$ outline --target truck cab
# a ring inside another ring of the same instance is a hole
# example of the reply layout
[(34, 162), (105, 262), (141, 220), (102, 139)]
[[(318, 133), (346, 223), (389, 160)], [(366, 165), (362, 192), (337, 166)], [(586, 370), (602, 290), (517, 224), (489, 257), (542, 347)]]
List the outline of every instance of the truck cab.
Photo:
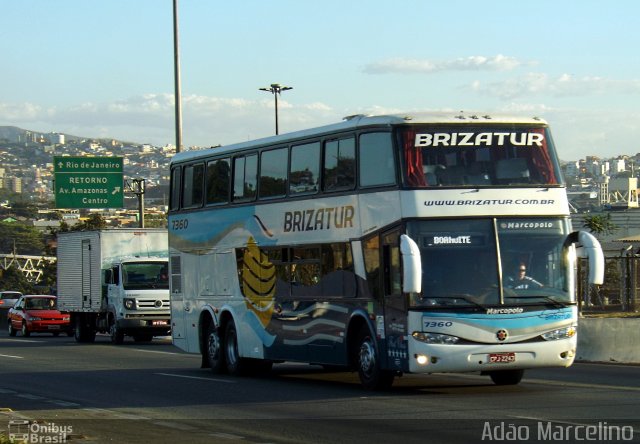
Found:
[(168, 262), (166, 258), (158, 257), (135, 257), (120, 259), (103, 270), (103, 288), (102, 311), (106, 316), (101, 317), (98, 322), (98, 330), (109, 332), (112, 342), (119, 344), (123, 342), (125, 335), (131, 336), (137, 341), (149, 341), (155, 336), (162, 336), (170, 334), (170, 302), (169, 295)]

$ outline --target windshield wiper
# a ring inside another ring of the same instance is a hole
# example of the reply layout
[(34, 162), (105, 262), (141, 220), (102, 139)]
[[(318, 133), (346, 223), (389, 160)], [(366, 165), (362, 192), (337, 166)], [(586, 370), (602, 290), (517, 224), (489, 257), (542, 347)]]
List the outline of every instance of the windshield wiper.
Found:
[[(430, 298), (424, 298), (427, 299), (439, 300), (441, 299), (454, 300), (458, 299), (466, 302), (471, 305), (479, 308), (486, 311), (486, 307), (476, 302), (469, 299), (470, 296), (435, 296)], [(444, 305), (448, 305), (446, 306), (454, 305), (455, 307), (455, 304), (441, 304)], [(462, 308), (465, 308), (464, 304), (463, 305), (458, 307)]]
[(537, 295), (524, 295), (520, 296), (505, 296), (505, 299), (532, 299), (537, 298), (542, 299), (546, 301), (555, 307), (560, 308), (564, 308), (573, 304), (569, 303), (564, 303), (552, 298), (547, 296)]

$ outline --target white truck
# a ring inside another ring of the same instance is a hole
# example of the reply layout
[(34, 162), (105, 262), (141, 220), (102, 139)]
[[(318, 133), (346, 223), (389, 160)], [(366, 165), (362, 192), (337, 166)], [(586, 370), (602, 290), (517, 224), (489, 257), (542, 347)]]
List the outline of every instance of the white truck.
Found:
[(94, 342), (96, 333), (108, 333), (115, 344), (121, 344), (126, 336), (132, 336), (135, 341), (151, 341), (154, 336), (170, 335), (170, 301), (168, 268), (167, 229), (106, 229), (104, 230), (68, 232), (58, 233), (57, 259), (57, 292), (59, 309), (70, 312), (77, 342)]

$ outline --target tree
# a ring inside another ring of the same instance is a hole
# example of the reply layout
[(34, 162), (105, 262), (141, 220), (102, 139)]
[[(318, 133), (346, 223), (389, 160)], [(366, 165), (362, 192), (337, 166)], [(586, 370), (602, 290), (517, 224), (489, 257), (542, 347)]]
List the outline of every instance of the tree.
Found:
[(15, 266), (12, 266), (5, 270), (0, 270), (0, 278), (2, 282), (2, 288), (6, 290), (19, 291), (25, 294), (31, 294), (35, 293), (34, 284), (28, 280), (26, 276)]
[(15, 251), (16, 254), (29, 255), (42, 255), (44, 248), (44, 243), (42, 234), (37, 229), (17, 222), (10, 223), (4, 222), (0, 222), (0, 253), (9, 254)]
[(583, 227), (588, 228), (590, 232), (599, 235), (603, 235), (612, 234), (620, 228), (616, 224), (612, 222), (610, 213), (606, 213), (606, 215), (592, 215), (584, 217)]
[(107, 228), (107, 223), (105, 219), (101, 215), (97, 213), (93, 213), (85, 220), (71, 227), (68, 231), (73, 231), (98, 230)]

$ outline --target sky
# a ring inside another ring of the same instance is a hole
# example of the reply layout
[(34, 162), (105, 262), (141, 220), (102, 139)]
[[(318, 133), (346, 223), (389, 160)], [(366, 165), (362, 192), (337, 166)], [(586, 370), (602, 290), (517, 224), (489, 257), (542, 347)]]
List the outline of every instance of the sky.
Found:
[[(258, 89), (276, 83), (294, 88), (281, 94), (278, 105), (280, 133), (334, 123), (349, 115), (439, 111), (497, 113), (540, 117), (549, 121), (561, 160), (576, 160), (589, 155), (609, 157), (640, 152), (640, 31), (640, 3), (636, 0), (540, 0), (533, 2), (507, 0), (483, 1), (459, 0), (236, 0), (177, 0), (182, 104), (182, 139), (184, 147), (223, 145), (274, 135), (274, 95)], [(161, 146), (175, 142), (173, 0), (0, 0), (0, 124), (44, 132), (58, 132), (93, 138), (103, 137)]]

